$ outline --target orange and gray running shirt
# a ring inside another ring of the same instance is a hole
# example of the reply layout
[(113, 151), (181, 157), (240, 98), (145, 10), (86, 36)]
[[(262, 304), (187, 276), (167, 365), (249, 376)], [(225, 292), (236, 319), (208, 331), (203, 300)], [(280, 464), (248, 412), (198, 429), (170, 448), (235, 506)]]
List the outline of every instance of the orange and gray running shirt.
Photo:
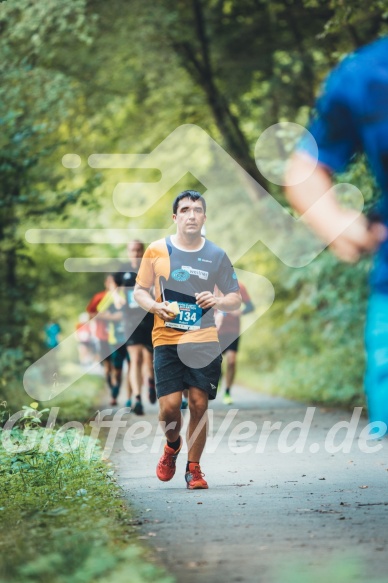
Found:
[(177, 301), (181, 312), (172, 322), (165, 322), (155, 314), (154, 318), (153, 339), (153, 346), (172, 345), (184, 342), (218, 342), (218, 336), (215, 326), (213, 309), (201, 309), (196, 303), (195, 294), (205, 291), (214, 292), (215, 285), (224, 295), (234, 292), (240, 292), (236, 274), (228, 257), (224, 251), (211, 242), (204, 239), (202, 249), (194, 251), (181, 250), (172, 244), (170, 236), (151, 244), (146, 251), (141, 263), (136, 281), (142, 287), (148, 289), (155, 285), (155, 296), (157, 301)]

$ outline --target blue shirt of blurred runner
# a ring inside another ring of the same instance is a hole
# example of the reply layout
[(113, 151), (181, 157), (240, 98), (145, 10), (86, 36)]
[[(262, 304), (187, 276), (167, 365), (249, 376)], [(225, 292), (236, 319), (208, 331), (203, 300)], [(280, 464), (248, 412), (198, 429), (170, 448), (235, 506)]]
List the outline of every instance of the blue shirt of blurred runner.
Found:
[[(318, 159), (321, 164), (326, 166), (333, 172), (342, 172), (356, 153), (362, 151), (366, 154), (373, 174), (383, 194), (377, 209), (379, 219), (388, 226), (388, 38), (384, 37), (356, 51), (344, 59), (331, 73), (324, 84), (322, 93), (317, 101), (315, 111), (309, 129), (318, 144)], [(375, 264), (371, 277), (372, 288), (376, 291), (388, 294), (388, 240), (381, 245), (375, 259)], [(309, 150), (308, 141), (302, 142), (299, 148), (313, 155)]]
[(45, 338), (45, 344), (48, 348), (52, 349), (59, 345), (59, 341), (58, 337), (61, 331), (60, 325), (55, 322), (50, 322), (44, 326)]

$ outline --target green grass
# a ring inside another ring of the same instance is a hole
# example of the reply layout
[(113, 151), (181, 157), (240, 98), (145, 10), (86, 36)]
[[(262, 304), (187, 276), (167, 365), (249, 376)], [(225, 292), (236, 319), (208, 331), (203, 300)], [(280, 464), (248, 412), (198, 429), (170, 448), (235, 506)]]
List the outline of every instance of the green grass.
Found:
[(43, 401), (42, 404), (45, 407), (59, 407), (58, 418), (58, 422), (64, 423), (70, 421), (76, 420), (85, 422), (91, 417), (95, 415), (105, 389), (105, 381), (103, 377), (98, 375), (86, 375), (77, 381), (57, 397), (49, 401)]
[[(10, 451), (4, 439), (0, 448), (0, 513), (2, 528), (0, 540), (0, 583), (31, 583), (36, 582), (65, 583), (120, 582), (143, 583), (153, 582), (170, 583), (174, 580), (154, 563), (146, 550), (136, 542), (130, 512), (123, 499), (123, 495), (115, 480), (112, 468), (101, 460), (101, 451), (95, 443), (89, 460), (85, 453), (91, 438), (87, 436), (83, 437), (79, 447), (73, 450), (69, 446), (73, 441), (74, 435), (60, 434), (55, 430), (45, 434), (36, 413), (37, 403), (31, 407), (25, 407), (26, 415), (11, 432), (12, 443), (22, 449), (29, 439), (35, 440), (33, 447), (22, 451)], [(7, 435), (2, 429), (2, 437)]]
[[(83, 421), (88, 419), (94, 414), (98, 407), (105, 387), (105, 382), (103, 376), (87, 374), (82, 377), (62, 393), (50, 401), (41, 401), (45, 407), (59, 407), (58, 420), (63, 423), (73, 420)], [(21, 374), (26, 368), (26, 363), (11, 367), (9, 371), (3, 372), (0, 377), (0, 401), (6, 401), (9, 409), (15, 412), (21, 408), (29, 397), (27, 396), (24, 388)]]

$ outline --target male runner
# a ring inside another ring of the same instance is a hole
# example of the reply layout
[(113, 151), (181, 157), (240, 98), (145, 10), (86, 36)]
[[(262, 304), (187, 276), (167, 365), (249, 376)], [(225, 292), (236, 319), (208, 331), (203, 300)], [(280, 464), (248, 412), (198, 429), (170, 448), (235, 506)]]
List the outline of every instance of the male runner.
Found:
[[(335, 254), (344, 261), (356, 262), (362, 254), (379, 248), (371, 278), (372, 293), (370, 298), (366, 331), (367, 364), (366, 389), (370, 421), (385, 424), (386, 432), (388, 424), (388, 239), (388, 112), (388, 38), (386, 37), (356, 51), (345, 59), (331, 74), (317, 103), (315, 116), (309, 129), (316, 141), (319, 149), (317, 166), (307, 144), (302, 143), (298, 153), (294, 155), (287, 179), (289, 185), (285, 191), (291, 203), (302, 215), (309, 209), (308, 222), (321, 238), (328, 242), (334, 240), (330, 246)], [(371, 222), (354, 211), (341, 209), (332, 190), (332, 172), (343, 172), (357, 151), (364, 151), (383, 194), (377, 214), (379, 221)], [(384, 427), (375, 426), (371, 433), (382, 434)], [(311, 176), (305, 181), (305, 175)], [(312, 207), (319, 200), (318, 204)]]
[[(134, 290), (137, 274), (141, 260), (144, 254), (144, 244), (138, 240), (128, 242), (127, 251), (129, 259), (128, 271), (121, 274), (120, 284), (125, 291), (127, 302), (126, 319), (126, 329), (129, 336), (126, 344), (130, 359), (129, 378), (129, 388), (133, 394), (128, 394), (127, 407), (132, 407), (132, 411), (137, 415), (143, 415), (144, 411), (141, 396), (141, 391), (144, 371), (148, 384), (148, 393), (150, 403), (156, 403), (156, 395), (154, 379), (153, 364), (152, 330), (154, 319), (152, 314), (144, 312), (134, 298)], [(137, 325), (138, 315), (141, 311), (143, 318)], [(136, 322), (134, 330), (134, 318)]]
[[(163, 454), (159, 461), (156, 471), (158, 478), (163, 481), (170, 481), (175, 473), (177, 456), (183, 444), (180, 434), (182, 418), (180, 410), (183, 390), (188, 388), (190, 417), (187, 435), (188, 451), (185, 479), (189, 489), (207, 489), (208, 485), (201, 470), (199, 462), (206, 443), (206, 425), (208, 402), (216, 397), (222, 358), (214, 318), (214, 308), (227, 312), (238, 309), (241, 301), (237, 279), (232, 266), (225, 252), (201, 236), (201, 231), (206, 219), (206, 204), (199, 192), (188, 190), (178, 195), (173, 204), (173, 219), (176, 225), (176, 234), (151, 244), (145, 253), (140, 267), (135, 288), (135, 300), (146, 310), (154, 314), (155, 318), (153, 334), (155, 378), (160, 410), (159, 418), (167, 439)], [(177, 315), (172, 314), (173, 304), (177, 300), (181, 312)], [(223, 293), (224, 297), (215, 297), (214, 292), (215, 285)], [(148, 291), (155, 284), (155, 301)]]

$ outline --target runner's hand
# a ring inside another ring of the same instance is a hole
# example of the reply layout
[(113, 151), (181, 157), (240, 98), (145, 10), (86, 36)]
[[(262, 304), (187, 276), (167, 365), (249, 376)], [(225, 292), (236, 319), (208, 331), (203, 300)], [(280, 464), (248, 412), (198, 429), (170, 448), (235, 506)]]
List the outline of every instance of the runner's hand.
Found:
[(170, 310), (169, 309), (169, 304), (168, 300), (163, 302), (155, 302), (153, 311), (158, 317), (167, 322), (169, 322), (175, 319), (176, 315), (172, 314)]
[[(387, 228), (381, 223), (375, 222), (371, 223), (361, 214), (351, 225), (342, 232), (340, 236), (335, 239), (329, 246), (336, 256), (345, 261), (351, 263), (358, 261), (362, 254), (372, 252), (387, 238), (388, 234)], [(351, 215), (352, 211), (344, 211), (340, 217), (338, 223), (342, 218), (345, 220)]]
[(197, 293), (195, 295), (197, 305), (204, 309), (208, 309), (211, 308), (215, 306), (217, 302), (217, 298), (212, 293), (208, 291), (203, 291), (205, 292)]

